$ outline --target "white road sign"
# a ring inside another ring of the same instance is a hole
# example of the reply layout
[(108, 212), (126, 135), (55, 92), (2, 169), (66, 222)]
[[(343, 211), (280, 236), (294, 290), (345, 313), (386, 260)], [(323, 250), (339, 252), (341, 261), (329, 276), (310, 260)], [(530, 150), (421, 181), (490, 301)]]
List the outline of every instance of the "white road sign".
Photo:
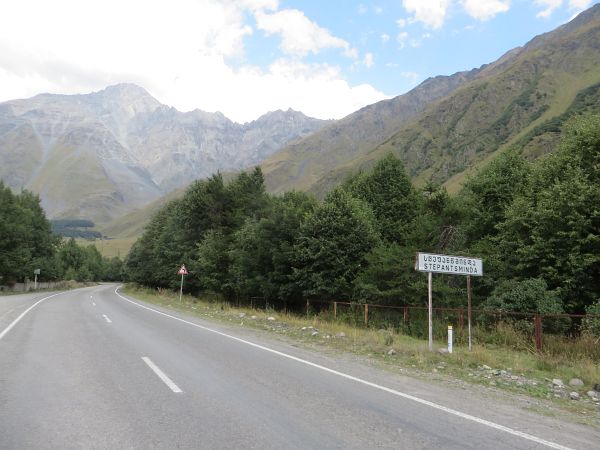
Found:
[(425, 272), (462, 275), (483, 276), (483, 267), (481, 259), (462, 256), (457, 256), (422, 253), (418, 252), (415, 263), (415, 270)]

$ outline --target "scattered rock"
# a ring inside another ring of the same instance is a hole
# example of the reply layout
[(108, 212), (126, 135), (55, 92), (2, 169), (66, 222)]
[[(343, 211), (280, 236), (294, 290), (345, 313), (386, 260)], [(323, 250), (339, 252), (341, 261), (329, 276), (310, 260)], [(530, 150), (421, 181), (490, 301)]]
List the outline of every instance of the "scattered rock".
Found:
[(391, 356), (396, 355), (397, 352), (392, 348), (393, 349), (391, 349), (386, 353)]
[(437, 353), (442, 354), (448, 354), (448, 349), (446, 348), (438, 348), (437, 351)]
[(243, 318), (247, 315), (246, 314), (242, 312), (243, 313), (239, 313), (238, 316), (239, 318)]
[(269, 321), (274, 321), (276, 320), (275, 317), (271, 316), (270, 316), (266, 319)]
[(346, 337), (346, 334), (344, 332), (340, 332), (335, 335), (338, 338), (342, 338)]
[(569, 383), (570, 386), (580, 386), (584, 385), (583, 381), (582, 380), (577, 378), (574, 378), (570, 380)]
[(598, 393), (596, 391), (592, 390), (591, 390), (587, 392), (588, 397), (594, 399), (598, 398)]
[(251, 315), (251, 319), (253, 319), (253, 320), (257, 319), (257, 316), (253, 315), (252, 317)]
[(491, 370), (491, 367), (487, 366), (488, 365), (484, 365), (482, 366), (481, 366), (480, 370)]
[(552, 385), (558, 387), (564, 387), (564, 384), (562, 380), (558, 379), (553, 379), (552, 381)]
[(569, 396), (571, 400), (578, 400), (580, 399), (580, 395), (576, 392), (570, 392)]
[(311, 335), (312, 336), (314, 337), (315, 336), (319, 334), (318, 331), (316, 331), (316, 330), (312, 332)]
[(436, 366), (436, 368), (441, 370), (447, 368), (443, 365), (440, 365)]

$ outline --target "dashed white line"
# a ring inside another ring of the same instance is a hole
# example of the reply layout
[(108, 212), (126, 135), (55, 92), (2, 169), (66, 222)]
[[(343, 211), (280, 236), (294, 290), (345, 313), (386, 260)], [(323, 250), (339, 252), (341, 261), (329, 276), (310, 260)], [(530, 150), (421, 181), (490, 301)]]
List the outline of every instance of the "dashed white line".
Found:
[(103, 316), (107, 323), (112, 323), (112, 322), (104, 313)]
[(145, 362), (162, 381), (175, 393), (181, 393), (183, 392), (166, 374), (147, 357), (140, 358)]
[(0, 333), (0, 340), (23, 318), (27, 313), (39, 304), (48, 299), (61, 294), (64, 292), (60, 292), (43, 298), (31, 306), (22, 313), (5, 329)]
[(540, 438), (536, 436), (513, 429), (475, 416), (461, 412), (427, 400), (408, 394), (329, 368), (261, 345), (188, 321), (172, 315), (165, 313), (130, 300), (118, 293), (119, 286), (114, 291), (117, 296), (124, 300), (139, 307), (201, 329), (274, 354), (324, 371), (361, 384), (366, 385), (415, 402), (482, 425), (555, 449), (564, 450), (572, 450), (570, 448), (557, 443)]

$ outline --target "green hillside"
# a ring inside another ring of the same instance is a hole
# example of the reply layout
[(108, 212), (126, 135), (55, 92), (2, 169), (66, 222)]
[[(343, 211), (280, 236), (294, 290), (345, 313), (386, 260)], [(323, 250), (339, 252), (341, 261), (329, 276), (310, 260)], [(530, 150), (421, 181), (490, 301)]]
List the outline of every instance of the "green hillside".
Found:
[[(561, 126), (572, 115), (600, 111), (597, 92), (600, 74), (600, 7), (594, 7), (580, 15), (571, 22), (554, 31), (537, 37), (524, 47), (510, 52), (498, 61), (483, 68), (470, 80), (465, 82), (447, 96), (430, 103), (426, 109), (368, 150), (349, 155), (343, 152), (338, 153), (335, 142), (331, 149), (323, 142), (319, 151), (304, 147), (301, 141), (295, 147), (274, 155), (263, 165), (268, 185), (275, 193), (293, 188), (307, 190), (321, 197), (334, 186), (340, 183), (349, 173), (370, 167), (385, 154), (392, 152), (401, 158), (410, 174), (418, 184), (430, 180), (445, 183), (451, 192), (456, 191), (466, 176), (487, 163), (501, 150), (514, 145), (521, 147), (525, 155), (532, 158), (552, 151), (557, 141)], [(273, 169), (273, 164), (289, 169), (287, 175)], [(307, 174), (299, 173), (302, 166), (311, 171)], [(353, 143), (354, 147), (360, 147), (360, 143)]]

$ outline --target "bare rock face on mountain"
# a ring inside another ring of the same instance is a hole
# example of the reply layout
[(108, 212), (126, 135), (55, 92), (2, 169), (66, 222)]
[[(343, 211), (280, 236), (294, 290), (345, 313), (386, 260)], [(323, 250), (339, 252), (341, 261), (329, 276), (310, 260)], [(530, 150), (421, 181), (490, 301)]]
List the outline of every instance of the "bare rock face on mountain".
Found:
[(219, 113), (209, 113), (198, 110), (186, 113), (162, 105), (142, 88), (132, 84), (121, 84), (87, 95), (58, 95), (44, 94), (28, 99), (0, 103), (0, 179), (14, 189), (27, 188), (39, 194), (49, 217), (87, 218), (102, 223), (120, 216), (196, 179), (208, 176), (217, 171), (237, 170), (258, 163), (278, 149), (319, 129), (328, 122), (310, 118), (292, 110), (269, 113), (253, 122), (241, 125), (231, 121)]

